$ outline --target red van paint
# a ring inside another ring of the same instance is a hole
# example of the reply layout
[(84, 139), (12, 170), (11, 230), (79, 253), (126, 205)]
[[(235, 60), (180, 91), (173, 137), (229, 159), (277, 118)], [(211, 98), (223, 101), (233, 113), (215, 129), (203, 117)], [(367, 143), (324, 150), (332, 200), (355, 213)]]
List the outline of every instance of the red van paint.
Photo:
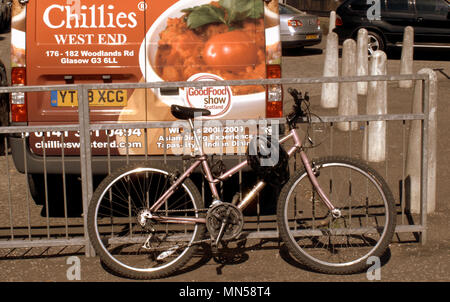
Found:
[[(199, 0), (126, 0), (36, 0), (22, 1), (14, 0), (11, 37), (12, 85), (36, 85), (173, 81), (203, 81), (272, 78), (281, 76), (281, 47), (279, 34), (278, 1), (250, 0), (223, 1)], [(188, 88), (168, 91), (157, 89), (98, 90), (88, 91), (92, 122), (99, 123), (145, 121), (173, 121), (170, 111), (171, 104), (209, 108), (212, 113), (211, 119), (255, 119), (282, 116), (281, 86), (267, 87), (259, 86)], [(68, 91), (13, 93), (11, 97), (12, 125), (63, 125), (78, 122), (77, 93)], [(92, 133), (91, 142), (93, 156), (103, 156), (110, 152), (113, 156), (128, 155), (142, 155), (146, 150), (150, 155), (173, 154), (177, 145), (163, 146), (161, 138), (175, 141), (180, 131), (175, 129), (165, 134), (160, 130), (131, 129)], [(30, 133), (27, 154), (31, 163), (44, 153), (57, 159), (64, 146), (64, 155), (78, 155), (79, 142), (76, 133), (55, 132), (51, 133)], [(44, 173), (35, 164), (32, 173)], [(223, 136), (217, 135), (216, 140), (223, 140)], [(78, 173), (68, 168), (68, 173)]]

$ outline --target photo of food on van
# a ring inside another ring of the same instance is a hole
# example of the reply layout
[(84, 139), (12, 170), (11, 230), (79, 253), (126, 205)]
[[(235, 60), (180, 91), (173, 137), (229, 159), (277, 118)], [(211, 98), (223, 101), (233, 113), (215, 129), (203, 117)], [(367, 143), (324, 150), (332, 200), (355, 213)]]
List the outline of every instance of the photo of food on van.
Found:
[[(167, 26), (160, 34), (160, 39), (157, 45), (156, 58), (154, 64), (157, 73), (164, 81), (187, 81), (193, 74), (202, 73), (208, 73), (217, 75), (223, 79), (230, 80), (248, 78), (264, 78), (266, 74), (265, 65), (265, 42), (262, 38), (264, 31), (264, 25), (262, 1), (258, 1), (261, 5), (257, 7), (252, 7), (240, 17), (236, 16), (231, 21), (224, 18), (232, 19), (231, 14), (227, 9), (220, 6), (219, 1), (183, 10), (184, 15), (178, 18), (171, 18), (167, 20)], [(254, 92), (255, 87), (242, 86), (232, 88), (233, 94), (237, 95)], [(210, 23), (196, 21), (196, 19), (208, 19)], [(246, 1), (239, 1), (241, 6), (246, 5)], [(258, 87), (258, 91), (263, 91), (264, 87)], [(149, 59), (154, 50), (150, 49)], [(221, 17), (215, 17), (215, 13)], [(156, 45), (150, 44), (151, 48)]]
[[(140, 66), (147, 82), (170, 81), (188, 81), (206, 79), (200, 75), (210, 75), (208, 80), (239, 80), (267, 78), (267, 64), (279, 65), (281, 61), (281, 47), (277, 20), (273, 21), (273, 15), (278, 16), (278, 7), (258, 0), (237, 1), (186, 0), (176, 2), (155, 20), (149, 29), (140, 50)], [(242, 118), (243, 110), (250, 119), (264, 117), (266, 113), (266, 87), (259, 85), (251, 86), (230, 86), (232, 95), (226, 100), (230, 102), (222, 105), (222, 110), (217, 110), (208, 118), (227, 118), (231, 119)], [(188, 100), (190, 96), (188, 89), (180, 89), (178, 95), (167, 95), (155, 88), (155, 97), (169, 106), (173, 104), (190, 106), (194, 104)], [(206, 109), (217, 109), (219, 104), (195, 103)]]

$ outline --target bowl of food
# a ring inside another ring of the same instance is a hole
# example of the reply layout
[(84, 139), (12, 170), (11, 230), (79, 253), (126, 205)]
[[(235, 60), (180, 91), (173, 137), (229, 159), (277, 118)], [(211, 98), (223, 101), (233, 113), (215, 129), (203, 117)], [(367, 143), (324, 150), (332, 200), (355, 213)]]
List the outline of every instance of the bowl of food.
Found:
[[(223, 7), (218, 1), (204, 0), (184, 0), (175, 3), (156, 19), (149, 29), (144, 40), (141, 45), (139, 56), (141, 70), (147, 82), (158, 82), (234, 80), (257, 79), (266, 78), (266, 53), (264, 19), (264, 7), (262, 1), (250, 0), (223, 1)], [(200, 88), (196, 91), (187, 88), (179, 90), (179, 94), (169, 95), (155, 89), (156, 96), (167, 105), (178, 104), (189, 106), (198, 106), (212, 110), (212, 117), (241, 118), (244, 111), (248, 117), (263, 117), (265, 113), (265, 88), (261, 85), (249, 86), (214, 87), (216, 90)], [(213, 103), (208, 103), (206, 95), (209, 91), (218, 95), (207, 95), (212, 98)], [(232, 13), (233, 8), (240, 11), (238, 15)]]

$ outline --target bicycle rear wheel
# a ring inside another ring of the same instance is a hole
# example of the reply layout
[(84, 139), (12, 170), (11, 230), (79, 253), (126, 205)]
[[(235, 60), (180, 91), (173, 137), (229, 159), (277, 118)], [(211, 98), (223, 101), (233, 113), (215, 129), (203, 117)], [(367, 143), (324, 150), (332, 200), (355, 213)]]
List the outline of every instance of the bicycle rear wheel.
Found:
[(277, 214), (280, 235), (291, 253), (299, 262), (316, 271), (333, 274), (347, 274), (359, 272), (368, 267), (367, 259), (372, 256), (380, 257), (386, 250), (392, 238), (395, 228), (395, 213), (393, 196), (388, 186), (382, 177), (374, 170), (359, 160), (340, 157), (329, 157), (314, 161), (315, 173), (320, 186), (335, 207), (341, 211), (341, 217), (334, 218), (311, 183), (305, 169), (297, 171), (283, 188), (279, 196)]
[(157, 212), (149, 212), (150, 207), (167, 191), (174, 179), (174, 174), (168, 172), (160, 165), (141, 163), (122, 168), (105, 178), (93, 194), (88, 213), (88, 230), (90, 239), (95, 250), (101, 259), (110, 269), (123, 276), (138, 279), (148, 279), (165, 277), (181, 267), (191, 258), (197, 247), (195, 242), (202, 239), (205, 230), (204, 223), (170, 223), (150, 218), (150, 214), (173, 218), (200, 218), (205, 215), (198, 210), (202, 208), (201, 196), (195, 186), (188, 178), (181, 184)]

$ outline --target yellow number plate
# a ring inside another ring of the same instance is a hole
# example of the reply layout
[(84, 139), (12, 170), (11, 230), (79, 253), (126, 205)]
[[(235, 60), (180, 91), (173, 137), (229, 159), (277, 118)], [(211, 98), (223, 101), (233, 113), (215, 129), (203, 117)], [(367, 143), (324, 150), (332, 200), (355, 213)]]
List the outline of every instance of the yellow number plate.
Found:
[(318, 39), (318, 35), (307, 35), (306, 38), (307, 40), (312, 39)]
[[(89, 90), (88, 93), (89, 106), (127, 106), (127, 90)], [(78, 106), (77, 91), (75, 90), (63, 90), (59, 91), (51, 91), (51, 105), (54, 107), (67, 107)]]

